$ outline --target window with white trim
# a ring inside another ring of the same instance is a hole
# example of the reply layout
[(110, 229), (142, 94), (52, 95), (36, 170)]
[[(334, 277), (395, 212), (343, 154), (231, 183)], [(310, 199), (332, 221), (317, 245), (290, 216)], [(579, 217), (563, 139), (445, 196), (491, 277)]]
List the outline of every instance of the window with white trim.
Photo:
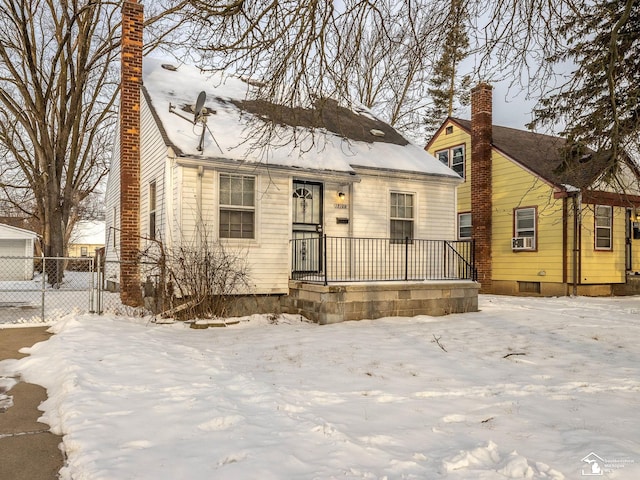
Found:
[(532, 248), (535, 248), (536, 240), (536, 209), (532, 207), (525, 208), (519, 208), (514, 210), (514, 233), (516, 238), (533, 238), (533, 244)]
[(149, 185), (149, 230), (148, 234), (150, 239), (156, 239), (156, 201), (157, 193), (156, 182), (152, 181)]
[(390, 235), (392, 243), (403, 243), (406, 238), (413, 239), (414, 225), (414, 194), (391, 192), (390, 203)]
[(87, 257), (88, 255), (88, 247), (81, 247), (81, 257)]
[(117, 232), (119, 231), (117, 223), (117, 208), (115, 205), (112, 210), (112, 220), (113, 218), (112, 225), (113, 225), (111, 230), (108, 235), (113, 235), (113, 248), (117, 248)]
[(610, 206), (596, 205), (595, 210), (595, 250), (612, 250), (612, 207)]
[(446, 150), (437, 151), (435, 155), (441, 162), (449, 167), (457, 173), (461, 178), (465, 178), (465, 152), (464, 145), (460, 145)]
[(471, 213), (462, 213), (458, 215), (458, 240), (468, 240), (472, 238), (472, 217)]
[(251, 239), (255, 238), (255, 177), (246, 175), (230, 174), (220, 174), (219, 179), (219, 238), (234, 238)]

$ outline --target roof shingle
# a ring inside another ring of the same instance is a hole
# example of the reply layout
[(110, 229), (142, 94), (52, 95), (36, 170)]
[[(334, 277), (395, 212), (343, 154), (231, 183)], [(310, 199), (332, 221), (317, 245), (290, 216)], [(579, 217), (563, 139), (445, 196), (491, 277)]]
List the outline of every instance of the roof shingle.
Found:
[[(523, 130), (494, 125), (492, 129), (492, 146), (543, 179), (557, 186), (569, 185), (581, 189), (591, 186), (596, 180), (610, 165), (610, 158), (606, 155), (599, 155), (584, 146), (580, 153), (564, 138), (541, 134)], [(471, 121), (452, 117), (452, 120), (469, 133), (471, 132)]]

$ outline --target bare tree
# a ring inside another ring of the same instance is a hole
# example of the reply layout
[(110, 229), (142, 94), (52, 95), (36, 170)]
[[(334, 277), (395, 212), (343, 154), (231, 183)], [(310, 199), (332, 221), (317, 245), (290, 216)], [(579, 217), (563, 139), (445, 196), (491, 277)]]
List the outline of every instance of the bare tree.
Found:
[(587, 2), (575, 0), (495, 0), (486, 7), (476, 4), (476, 11), (490, 18), (479, 32), (484, 33), (477, 39), (484, 47), (483, 68), (488, 71), (494, 69), (496, 63), (516, 82), (520, 81), (531, 95), (540, 99), (531, 127), (549, 127), (558, 128), (577, 145), (585, 145), (610, 158), (609, 174), (614, 177), (629, 153), (640, 152), (639, 135), (640, 120), (639, 101), (640, 85), (638, 73), (640, 53), (640, 4), (634, 0), (596, 0)]
[(194, 2), (184, 11), (185, 19), (183, 34), (188, 31), (190, 38), (181, 37), (168, 47), (173, 51), (179, 50), (182, 59), (185, 44), (200, 46), (198, 54), (193, 50), (191, 59), (206, 69), (230, 70), (261, 81), (256, 96), (274, 103), (287, 106), (311, 107), (318, 98), (333, 98), (345, 105), (365, 105), (387, 122), (415, 138), (423, 138), (421, 122), (424, 108), (428, 103), (426, 83), (441, 44), (443, 25), (449, 10), (449, 0), (398, 0), (390, 2), (372, 2), (368, 0), (349, 0), (337, 3), (330, 0), (286, 0), (262, 2), (255, 1), (229, 2)]
[[(62, 256), (65, 252), (65, 241), (82, 212), (82, 205), (96, 190), (106, 175), (112, 148), (119, 81), (120, 11), (123, 2), (70, 0), (0, 0), (0, 152), (0, 198), (27, 217), (33, 217), (39, 225), (45, 256)], [(181, 19), (176, 15), (190, 2), (165, 0), (154, 3), (147, 25), (151, 26), (163, 23), (162, 29), (150, 30), (156, 36), (149, 41), (150, 47), (174, 31)], [(52, 284), (61, 280), (58, 274), (49, 279)]]
[[(14, 204), (33, 205), (33, 214), (41, 224), (45, 255), (62, 257), (67, 226), (72, 225), (78, 206), (96, 187), (106, 173), (117, 81), (113, 66), (117, 44), (110, 26), (114, 21), (115, 8), (98, 3), (68, 3), (5, 0), (0, 3), (0, 143), (7, 151), (3, 167), (2, 188)], [(49, 281), (58, 284), (57, 275)]]

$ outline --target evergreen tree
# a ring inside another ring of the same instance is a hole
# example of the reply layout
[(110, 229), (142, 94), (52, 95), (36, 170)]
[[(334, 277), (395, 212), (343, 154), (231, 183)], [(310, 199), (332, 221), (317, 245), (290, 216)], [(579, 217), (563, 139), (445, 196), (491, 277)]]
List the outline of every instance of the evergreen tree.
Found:
[(428, 133), (433, 133), (448, 116), (452, 116), (458, 106), (465, 106), (469, 104), (470, 75), (467, 75), (458, 80), (458, 76), (460, 64), (469, 54), (469, 40), (467, 30), (469, 16), (464, 0), (451, 0), (451, 5), (448, 17), (444, 25), (445, 33), (441, 55), (434, 65), (433, 74), (429, 82), (428, 92), (432, 100), (433, 105), (427, 109), (425, 116), (425, 125)]
[(633, 0), (602, 0), (585, 6), (567, 17), (563, 30), (567, 46), (549, 59), (554, 63), (571, 62), (577, 67), (572, 73), (567, 83), (551, 95), (541, 100), (531, 127), (563, 121), (566, 126), (563, 135), (579, 143), (584, 143), (599, 152), (604, 152), (611, 157), (610, 174), (615, 174), (618, 168), (620, 155), (624, 150), (638, 151), (640, 104), (640, 2)]

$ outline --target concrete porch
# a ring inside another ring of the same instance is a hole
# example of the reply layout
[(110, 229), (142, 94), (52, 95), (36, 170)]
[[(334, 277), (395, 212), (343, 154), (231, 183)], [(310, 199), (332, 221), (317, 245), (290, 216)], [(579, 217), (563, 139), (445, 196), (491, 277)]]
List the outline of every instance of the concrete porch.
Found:
[(327, 285), (291, 280), (289, 284), (289, 295), (281, 298), (282, 312), (300, 314), (322, 325), (351, 320), (373, 319), (390, 316), (409, 316), (424, 315), (439, 316), (454, 313), (474, 312), (478, 310), (478, 299), (479, 283), (469, 280), (427, 281), (416, 281), (341, 283)]

